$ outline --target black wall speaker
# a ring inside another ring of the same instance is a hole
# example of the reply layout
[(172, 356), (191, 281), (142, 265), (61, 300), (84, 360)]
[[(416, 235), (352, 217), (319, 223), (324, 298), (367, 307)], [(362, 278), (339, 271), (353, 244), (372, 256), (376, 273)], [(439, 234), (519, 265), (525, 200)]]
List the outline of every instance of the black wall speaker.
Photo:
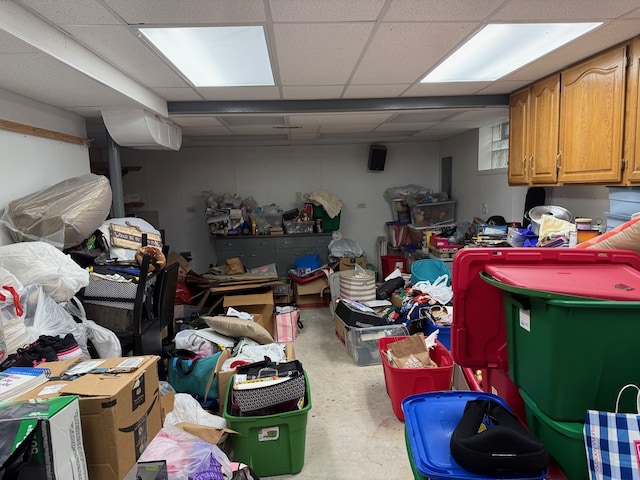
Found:
[(384, 145), (370, 145), (369, 157), (368, 162), (368, 169), (374, 171), (384, 171), (387, 149)]

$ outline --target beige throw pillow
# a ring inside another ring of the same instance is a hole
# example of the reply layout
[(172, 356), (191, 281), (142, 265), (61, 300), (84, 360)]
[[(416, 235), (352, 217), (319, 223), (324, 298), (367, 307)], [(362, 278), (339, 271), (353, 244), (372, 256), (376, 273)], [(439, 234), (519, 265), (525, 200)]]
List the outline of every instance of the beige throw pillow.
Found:
[(265, 328), (253, 321), (241, 319), (236, 317), (226, 316), (202, 316), (203, 320), (207, 323), (207, 325), (220, 334), (235, 338), (247, 337), (261, 344), (267, 344), (274, 343), (274, 339), (271, 335)]

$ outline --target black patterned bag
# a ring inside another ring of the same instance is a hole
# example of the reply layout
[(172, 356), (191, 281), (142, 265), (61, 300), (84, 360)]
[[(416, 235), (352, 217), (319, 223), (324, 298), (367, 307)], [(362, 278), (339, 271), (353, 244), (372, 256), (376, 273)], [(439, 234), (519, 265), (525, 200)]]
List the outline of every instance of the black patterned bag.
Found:
[(276, 363), (269, 361), (263, 361), (237, 367), (232, 392), (232, 401), (242, 414), (247, 414), (302, 398), (305, 394), (305, 375), (302, 365), (298, 360), (287, 362)]

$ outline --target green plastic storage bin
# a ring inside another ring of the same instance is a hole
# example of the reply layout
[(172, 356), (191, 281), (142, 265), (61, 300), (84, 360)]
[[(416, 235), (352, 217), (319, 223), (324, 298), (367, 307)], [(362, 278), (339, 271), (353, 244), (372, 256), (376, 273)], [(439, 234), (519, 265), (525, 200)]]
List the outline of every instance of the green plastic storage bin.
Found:
[(520, 393), (524, 401), (528, 429), (542, 441), (549, 453), (560, 467), (568, 479), (589, 479), (585, 447), (583, 437), (584, 422), (556, 422), (544, 414), (532, 399), (524, 390), (520, 388)]
[(410, 465), (413, 475), (414, 480), (428, 480), (427, 478), (420, 474), (415, 465), (407, 432), (406, 427), (405, 426), (404, 432), (405, 442), (407, 453), (409, 459)]
[[(640, 302), (593, 300), (576, 297), (559, 299), (520, 295), (504, 291), (504, 298), (509, 375), (514, 383), (525, 391), (535, 401), (538, 408), (554, 421), (569, 422), (584, 422), (587, 409), (611, 411), (617, 394), (622, 387), (629, 383), (640, 384), (640, 369), (630, 367), (640, 364), (640, 350), (637, 346), (638, 330), (640, 326)], [(630, 398), (627, 403), (622, 401), (622, 411), (631, 411), (634, 405)]]
[(307, 417), (311, 407), (311, 396), (308, 375), (305, 374), (306, 391), (303, 409), (284, 413), (262, 416), (249, 416), (239, 417), (231, 414), (231, 404), (230, 397), (233, 380), (229, 381), (226, 395), (227, 400), (223, 415), (228, 423), (228, 427), (239, 433), (231, 435), (231, 440), (234, 452), (234, 460), (248, 464), (259, 477), (299, 473), (304, 466)]
[(340, 225), (340, 220), (341, 212), (333, 218), (329, 217), (329, 216), (323, 206), (313, 205), (313, 219), (321, 219), (323, 232), (333, 232), (339, 229)]

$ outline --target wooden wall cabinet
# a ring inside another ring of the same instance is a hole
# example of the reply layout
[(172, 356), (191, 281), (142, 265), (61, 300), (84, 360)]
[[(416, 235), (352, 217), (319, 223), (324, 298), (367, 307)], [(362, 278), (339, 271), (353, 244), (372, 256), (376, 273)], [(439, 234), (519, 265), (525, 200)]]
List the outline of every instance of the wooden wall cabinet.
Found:
[(508, 181), (510, 185), (530, 185), (553, 184), (557, 182), (557, 160), (559, 129), (560, 91), (560, 75), (554, 75), (512, 95), (510, 99), (510, 143), (508, 173)]
[(640, 182), (640, 95), (639, 91), (640, 87), (640, 38), (635, 38), (630, 46), (628, 56), (630, 60), (628, 69), (627, 96), (627, 108), (625, 116), (625, 139), (624, 143), (625, 175), (625, 184), (637, 186)]
[(558, 180), (563, 183), (589, 183), (620, 182), (622, 178), (622, 160), (623, 130), (625, 110), (626, 58), (626, 44), (615, 48), (571, 68), (561, 72), (560, 139), (560, 168)]
[[(510, 142), (508, 179), (509, 185), (535, 185), (590, 184), (594, 183), (619, 184), (623, 181), (623, 147), (625, 116), (627, 65), (626, 55), (627, 43), (607, 51), (515, 93), (510, 96)], [(636, 181), (640, 182), (640, 156), (636, 156), (638, 165)], [(638, 104), (636, 86), (636, 110)]]

